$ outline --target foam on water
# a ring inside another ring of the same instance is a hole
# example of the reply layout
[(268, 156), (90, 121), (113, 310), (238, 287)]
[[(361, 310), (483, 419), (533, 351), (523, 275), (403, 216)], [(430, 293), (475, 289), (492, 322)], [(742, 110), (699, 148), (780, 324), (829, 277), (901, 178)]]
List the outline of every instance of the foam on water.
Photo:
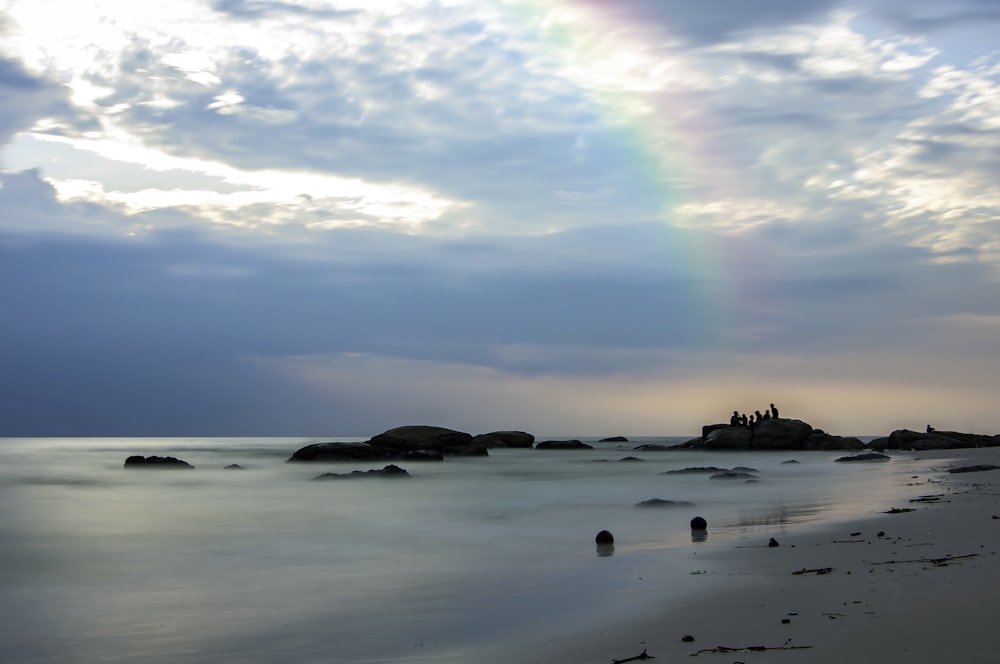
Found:
[[(20, 662), (273, 662), (456, 661), (473, 655), (486, 662), (494, 645), (537, 639), (628, 616), (703, 588), (712, 581), (693, 574), (692, 552), (764, 542), (771, 536), (837, 519), (885, 510), (917, 492), (906, 480), (927, 471), (927, 464), (900, 455), (886, 464), (833, 464), (838, 453), (771, 453), (631, 452), (635, 444), (598, 444), (595, 451), (493, 450), (489, 458), (452, 458), (443, 463), (404, 464), (414, 479), (311, 482), (319, 473), (369, 469), (383, 464), (288, 464), (284, 462), (306, 439), (7, 439), (0, 441), (0, 608), (9, 618), (0, 623), (7, 658)], [(755, 467), (761, 481), (754, 484), (708, 479), (707, 475), (662, 475), (667, 470), (706, 465)], [(129, 454), (177, 455), (198, 467), (192, 471), (125, 470), (121, 464)], [(617, 538), (614, 556), (598, 557), (593, 536), (606, 528)], [(635, 503), (652, 498), (690, 501), (696, 506), (638, 510)], [(697, 513), (710, 523), (708, 541), (694, 543), (687, 522)], [(628, 455), (641, 456), (645, 462), (618, 463)], [(222, 470), (233, 462), (246, 467), (243, 471)]]

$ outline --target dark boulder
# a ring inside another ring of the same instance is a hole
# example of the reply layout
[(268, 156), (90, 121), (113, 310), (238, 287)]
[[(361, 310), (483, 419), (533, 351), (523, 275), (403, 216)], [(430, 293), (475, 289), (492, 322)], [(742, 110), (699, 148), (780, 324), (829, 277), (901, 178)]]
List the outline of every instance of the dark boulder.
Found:
[(124, 465), (125, 468), (142, 468), (165, 469), (192, 469), (195, 467), (185, 461), (171, 456), (163, 457), (153, 455), (146, 457), (139, 455), (133, 455), (126, 458)]
[(521, 431), (497, 431), (495, 432), (480, 434), (473, 437), (472, 442), (475, 444), (483, 444), (488, 448), (531, 448), (535, 441), (535, 435)]
[(619, 462), (643, 462), (645, 461), (641, 458), (633, 456), (627, 456), (620, 459), (619, 458)]
[(246, 468), (242, 466), (234, 463), (235, 464), (231, 464), (224, 467), (225, 470), (242, 470)]
[(392, 479), (401, 478), (411, 478), (408, 472), (402, 468), (393, 464), (389, 464), (381, 469), (374, 469), (366, 471), (354, 471), (350, 473), (339, 474), (333, 473), (325, 473), (314, 478), (314, 480), (330, 480), (343, 479), (366, 478), (388, 478)]
[(628, 438), (623, 436), (613, 436), (611, 437), (603, 438), (598, 441), (601, 442), (615, 442), (622, 443), (629, 442)]
[(635, 507), (648, 508), (659, 508), (681, 506), (692, 506), (693, 503), (685, 501), (677, 501), (665, 499), (653, 498), (636, 503)]
[(483, 441), (475, 442), (470, 434), (440, 427), (420, 425), (399, 427), (389, 430), (370, 439), (367, 443), (377, 448), (390, 449), (403, 453), (418, 450), (430, 450), (444, 455), (471, 456), (488, 456), (487, 446)]
[(595, 449), (590, 445), (575, 439), (572, 440), (555, 440), (543, 441), (535, 445), (535, 449), (560, 450), (574, 450)]
[(393, 449), (376, 447), (367, 443), (345, 442), (325, 442), (309, 444), (295, 451), (287, 462), (316, 462), (371, 461), (400, 459), (403, 453)]
[(885, 455), (873, 452), (868, 452), (849, 456), (841, 457), (835, 460), (839, 462), (876, 461), (885, 461), (890, 459), (890, 457)]

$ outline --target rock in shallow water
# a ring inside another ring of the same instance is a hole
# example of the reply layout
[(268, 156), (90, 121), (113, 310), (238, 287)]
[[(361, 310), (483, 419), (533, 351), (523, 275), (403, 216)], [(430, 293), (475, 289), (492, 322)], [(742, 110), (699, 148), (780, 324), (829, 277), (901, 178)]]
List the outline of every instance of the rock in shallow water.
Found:
[(163, 457), (153, 455), (146, 457), (139, 455), (128, 456), (124, 463), (124, 468), (144, 468), (167, 469), (192, 469), (195, 467), (180, 459), (171, 456)]

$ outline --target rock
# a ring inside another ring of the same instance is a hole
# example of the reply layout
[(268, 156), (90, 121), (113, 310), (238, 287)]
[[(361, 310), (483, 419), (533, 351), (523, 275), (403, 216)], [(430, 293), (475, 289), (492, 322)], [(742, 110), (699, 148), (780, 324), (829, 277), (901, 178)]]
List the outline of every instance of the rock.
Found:
[(949, 469), (948, 473), (956, 473), (979, 472), (1000, 469), (1000, 466), (988, 464), (981, 464), (977, 465), (973, 465), (960, 467)]
[(402, 468), (393, 464), (389, 464), (381, 469), (374, 469), (366, 471), (354, 471), (350, 473), (341, 474), (331, 473), (325, 473), (314, 478), (314, 480), (348, 479), (365, 477), (384, 478), (411, 478), (408, 472)]
[[(1000, 440), (995, 436), (948, 431), (919, 432), (904, 429), (894, 431), (890, 434), (887, 441), (883, 443), (879, 438), (879, 444), (884, 446), (876, 449), (930, 450), (935, 449), (953, 449), (977, 447), (994, 447), (1000, 445)], [(876, 440), (869, 445), (874, 448)]]
[(476, 442), (470, 434), (440, 427), (420, 425), (412, 425), (394, 428), (371, 438), (367, 443), (377, 448), (390, 449), (403, 453), (418, 450), (428, 450), (445, 455), (468, 456), (488, 456), (486, 444), (481, 440)]
[(485, 444), (487, 448), (531, 448), (535, 441), (535, 435), (521, 431), (496, 431), (489, 433), (479, 434), (473, 437), (473, 443), (478, 443)]
[(781, 462), (783, 464), (799, 464), (800, 462), (794, 459), (791, 459)]
[(755, 473), (761, 472), (759, 470), (754, 468), (742, 466), (738, 466), (731, 469), (729, 469), (733, 472)]
[(620, 459), (619, 458), (619, 462), (643, 462), (644, 460), (638, 457), (631, 456), (627, 456)]
[(604, 438), (599, 440), (599, 442), (617, 442), (622, 443), (629, 442), (628, 438), (621, 436), (614, 436), (612, 437)]
[(670, 470), (660, 473), (660, 475), (679, 474), (702, 474), (713, 473), (728, 472), (728, 469), (720, 468), (712, 466), (707, 467), (688, 467), (681, 469)]
[(887, 449), (890, 441), (889, 437), (879, 437), (872, 440), (867, 445), (868, 449), (881, 450)]
[(772, 418), (761, 421), (754, 426), (752, 448), (756, 450), (796, 450), (807, 449), (807, 442), (813, 429), (810, 425), (800, 420), (783, 418)]
[(376, 447), (367, 443), (344, 442), (325, 442), (310, 444), (296, 450), (287, 462), (344, 461), (364, 461), (401, 459), (403, 453), (395, 449)]
[(749, 428), (741, 427), (734, 427), (725, 425), (721, 427), (712, 429), (705, 438), (702, 447), (711, 450), (722, 449), (731, 450), (735, 449), (746, 450), (751, 449), (754, 444), (753, 432)]
[(596, 544), (601, 545), (606, 545), (614, 543), (614, 538), (611, 532), (607, 530), (602, 530), (596, 535), (595, 540)]
[(769, 539), (768, 546), (771, 547), (776, 547), (780, 546), (779, 542), (775, 539), (773, 537)]
[(402, 456), (402, 460), (406, 461), (425, 462), (443, 461), (444, 457), (441, 452), (434, 450), (429, 450), (422, 449), (418, 450), (412, 450), (407, 452)]
[(685, 501), (678, 501), (656, 498), (645, 500), (636, 504), (635, 507), (650, 508), (656, 508), (682, 506), (693, 506), (693, 503)]
[(707, 522), (702, 516), (697, 516), (692, 518), (690, 522), (690, 526), (692, 530), (707, 530)]
[(866, 445), (859, 439), (855, 437), (844, 437), (829, 434), (820, 430), (813, 430), (806, 438), (803, 449), (820, 451), (839, 450), (857, 450), (866, 449)]
[(225, 470), (241, 470), (246, 469), (242, 466), (234, 463), (235, 464), (231, 464), (224, 467)]
[(192, 469), (195, 467), (185, 461), (171, 456), (163, 457), (153, 455), (146, 457), (139, 455), (132, 455), (127, 458), (124, 463), (124, 468), (143, 468), (166, 469)]
[(868, 452), (849, 456), (841, 457), (835, 460), (838, 462), (871, 461), (884, 461), (890, 459), (890, 457), (885, 455), (873, 452)]
[(654, 452), (669, 451), (675, 449), (674, 447), (666, 445), (658, 444), (644, 444), (632, 448), (632, 451), (650, 452)]
[(701, 438), (702, 441), (706, 440), (710, 434), (714, 431), (729, 428), (735, 428), (728, 424), (724, 423), (717, 423), (715, 424), (703, 425), (702, 429)]
[(559, 441), (555, 440), (545, 441), (539, 443), (535, 445), (535, 449), (562, 450), (572, 450), (595, 449), (590, 445), (575, 439), (571, 440), (563, 440)]
[(726, 480), (745, 479), (747, 480), (756, 479), (752, 474), (744, 472), (725, 471), (723, 472), (711, 475), (709, 479), (716, 480)]

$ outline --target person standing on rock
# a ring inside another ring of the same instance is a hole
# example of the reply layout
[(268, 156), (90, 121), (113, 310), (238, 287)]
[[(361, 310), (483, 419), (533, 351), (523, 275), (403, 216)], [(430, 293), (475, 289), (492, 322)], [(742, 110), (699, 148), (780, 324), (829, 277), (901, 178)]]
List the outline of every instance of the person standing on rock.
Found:
[(779, 417), (778, 410), (775, 405), (772, 402), (770, 405), (771, 416), (776, 419)]
[(732, 415), (730, 419), (730, 426), (738, 426), (740, 421), (739, 412), (734, 410)]

